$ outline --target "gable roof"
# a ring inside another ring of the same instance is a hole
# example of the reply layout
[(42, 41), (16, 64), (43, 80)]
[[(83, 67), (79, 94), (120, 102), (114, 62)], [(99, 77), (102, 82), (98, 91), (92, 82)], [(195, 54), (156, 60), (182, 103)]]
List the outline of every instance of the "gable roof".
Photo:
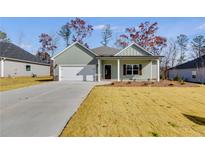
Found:
[(80, 43), (79, 42), (75, 42), (73, 43), (67, 47), (62, 51), (60, 52), (56, 55), (51, 58), (51, 59), (55, 59), (56, 57), (60, 55), (67, 50), (75, 45), (78, 45), (87, 50), (94, 55), (96, 56), (98, 55), (91, 50)]
[(119, 52), (121, 50), (118, 49), (105, 46), (100, 46), (102, 47), (99, 47), (91, 49), (91, 50), (99, 56), (113, 56)]
[[(120, 57), (118, 56), (125, 57), (151, 57), (149, 56), (158, 57), (163, 57), (161, 56), (155, 56), (137, 44), (135, 43), (131, 43), (130, 45), (123, 49), (122, 50), (115, 48), (104, 46), (99, 47), (91, 49), (90, 49), (86, 47), (82, 44), (78, 42), (74, 42), (74, 43), (65, 48), (64, 50), (60, 52), (56, 55), (51, 58), (54, 59), (70, 48), (75, 45), (78, 45), (89, 51), (91, 53), (96, 56), (113, 57)], [(131, 47), (132, 46), (134, 46), (140, 49), (142, 53), (143, 52), (147, 54), (145, 55), (121, 55), (119, 54), (123, 52), (127, 49)]]
[(0, 57), (10, 58), (13, 59), (26, 61), (33, 62), (37, 63), (48, 64), (48, 63), (42, 61), (36, 56), (28, 52), (23, 49), (12, 43), (6, 42), (0, 42)]
[[(129, 48), (133, 46), (134, 46), (140, 49), (144, 52), (149, 56), (153, 56), (153, 54), (152, 54), (142, 47), (134, 42), (132, 43), (123, 49), (119, 52), (114, 55), (117, 56), (123, 56), (122, 53), (124, 52)], [(136, 55), (128, 55), (131, 56), (138, 56)]]
[(205, 66), (205, 55), (199, 58), (197, 58), (193, 60), (187, 62), (180, 65), (175, 66), (175, 67), (169, 69), (184, 69), (193, 68), (197, 68), (202, 67), (202, 62)]

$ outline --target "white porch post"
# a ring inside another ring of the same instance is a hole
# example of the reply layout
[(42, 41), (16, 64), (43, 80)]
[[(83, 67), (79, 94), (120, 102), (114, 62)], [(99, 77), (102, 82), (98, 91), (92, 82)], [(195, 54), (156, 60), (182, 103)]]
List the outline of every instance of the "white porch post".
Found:
[(102, 60), (98, 59), (98, 75), (97, 73), (98, 77), (98, 82), (102, 81), (101, 80), (101, 61)]
[(150, 66), (151, 64), (150, 76), (150, 80), (152, 80), (152, 61), (151, 59)]
[(157, 61), (157, 80), (159, 83), (160, 79), (160, 69), (159, 58)]
[(120, 81), (120, 59), (117, 59), (117, 80)]
[(1, 73), (0, 77), (4, 77), (4, 59), (2, 57), (1, 59), (0, 62), (1, 60), (0, 65), (1, 69)]

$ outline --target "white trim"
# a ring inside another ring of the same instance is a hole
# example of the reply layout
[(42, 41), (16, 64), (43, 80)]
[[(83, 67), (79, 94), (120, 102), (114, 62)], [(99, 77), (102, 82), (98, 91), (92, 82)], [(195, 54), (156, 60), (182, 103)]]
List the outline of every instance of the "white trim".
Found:
[(59, 81), (61, 81), (61, 65), (59, 65)]
[(157, 61), (157, 80), (159, 83), (160, 79), (160, 71), (159, 58)]
[(119, 55), (121, 53), (125, 50), (132, 46), (133, 45), (137, 46), (138, 47), (147, 53), (152, 56), (154, 56), (154, 55), (143, 48), (139, 45), (134, 42), (132, 43), (123, 49), (119, 52), (114, 55), (115, 56)]
[(117, 78), (119, 82), (120, 80), (120, 59), (117, 59)]
[(98, 82), (102, 81), (101, 80), (101, 61), (102, 60), (98, 59)]
[(39, 62), (30, 61), (18, 59), (6, 57), (0, 57), (1, 58), (3, 58), (5, 60), (19, 62), (24, 63), (28, 63), (32, 64), (41, 65), (50, 66), (50, 64), (43, 63)]
[(1, 66), (1, 76), (0, 77), (4, 77), (4, 60), (6, 59), (2, 58), (1, 58), (0, 62), (1, 60), (0, 68)]
[(60, 52), (56, 55), (51, 58), (53, 60), (58, 56), (64, 52), (68, 49), (72, 47), (77, 44), (89, 51), (91, 53), (95, 55), (95, 56), (99, 56), (97, 55), (89, 49), (80, 43), (79, 42), (75, 42), (73, 43), (67, 47), (62, 51)]
[[(108, 64), (104, 64), (104, 80), (105, 78), (105, 66), (108, 65), (106, 66), (111, 66), (111, 80), (112, 78), (112, 64)], [(107, 80), (109, 80), (108, 78)]]

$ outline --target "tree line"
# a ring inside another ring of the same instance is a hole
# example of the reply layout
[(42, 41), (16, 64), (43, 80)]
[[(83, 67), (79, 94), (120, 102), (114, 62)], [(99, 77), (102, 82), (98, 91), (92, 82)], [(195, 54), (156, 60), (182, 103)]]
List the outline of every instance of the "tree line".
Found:
[[(159, 26), (157, 22), (152, 22), (146, 21), (136, 26), (125, 28), (124, 32), (122, 32), (114, 42), (113, 46), (114, 44), (118, 48), (124, 48), (132, 42), (134, 42), (138, 44), (154, 55), (161, 55), (165, 57), (162, 58), (161, 65), (163, 67), (165, 74), (165, 79), (168, 68), (173, 67), (176, 65), (181, 64), (185, 62), (191, 58), (197, 58), (202, 57), (205, 53), (205, 36), (201, 35), (198, 35), (191, 39), (189, 39), (187, 35), (183, 34), (178, 35), (175, 39), (168, 39), (164, 37), (157, 35), (158, 30)], [(37, 52), (37, 56), (44, 61), (50, 61), (50, 57), (54, 55), (57, 48), (59, 47), (58, 42), (59, 38), (62, 38), (66, 47), (73, 43), (77, 41), (82, 44), (89, 48), (89, 45), (86, 40), (90, 37), (94, 29), (94, 27), (86, 22), (86, 21), (80, 18), (74, 18), (69, 21), (60, 27), (54, 36), (50, 35), (46, 33), (41, 33), (39, 36), (39, 42), (40, 46)], [(111, 25), (107, 23), (102, 29), (101, 34), (101, 38), (100, 43), (104, 46), (108, 46), (113, 36), (113, 31)], [(5, 41), (9, 42), (10, 40), (5, 32), (0, 31), (0, 41)]]

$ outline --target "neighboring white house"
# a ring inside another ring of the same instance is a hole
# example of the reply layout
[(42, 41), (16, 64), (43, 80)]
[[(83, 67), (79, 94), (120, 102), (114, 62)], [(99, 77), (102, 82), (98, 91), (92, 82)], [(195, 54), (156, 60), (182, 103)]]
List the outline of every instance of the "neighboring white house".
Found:
[(5, 42), (0, 42), (0, 77), (19, 76), (31, 76), (34, 74), (38, 76), (46, 76), (50, 75), (50, 64), (43, 62), (38, 58), (32, 54), (17, 46), (11, 43)]
[(186, 81), (193, 82), (201, 83), (205, 83), (205, 55), (201, 57), (177, 66), (169, 69), (168, 74), (169, 79), (173, 79), (177, 76), (181, 78)]
[(62, 80), (78, 80), (83, 81), (118, 80), (116, 81), (127, 80), (145, 81), (149, 80), (158, 81), (160, 80), (159, 73), (160, 72), (159, 63), (161, 56), (155, 56), (150, 53), (136, 43), (131, 44), (122, 50), (114, 48), (104, 46), (92, 49), (88, 49), (83, 45), (77, 42), (76, 42), (71, 45), (58, 54), (53, 57), (54, 63), (54, 74), (57, 79)]

